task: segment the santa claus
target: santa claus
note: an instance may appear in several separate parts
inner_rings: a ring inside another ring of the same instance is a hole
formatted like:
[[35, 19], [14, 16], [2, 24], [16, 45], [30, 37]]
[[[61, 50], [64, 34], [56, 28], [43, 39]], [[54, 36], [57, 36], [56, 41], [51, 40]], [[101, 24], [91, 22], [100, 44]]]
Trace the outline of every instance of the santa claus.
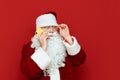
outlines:
[[58, 24], [56, 18], [56, 14], [52, 12], [51, 12], [40, 15], [36, 20], [36, 34], [32, 37], [31, 41], [23, 46], [21, 64], [21, 68], [22, 72], [26, 75], [29, 80], [73, 80], [73, 67], [78, 66], [84, 63], [86, 58], [86, 55], [75, 37], [70, 35], [69, 29], [67, 25], [65, 24]]

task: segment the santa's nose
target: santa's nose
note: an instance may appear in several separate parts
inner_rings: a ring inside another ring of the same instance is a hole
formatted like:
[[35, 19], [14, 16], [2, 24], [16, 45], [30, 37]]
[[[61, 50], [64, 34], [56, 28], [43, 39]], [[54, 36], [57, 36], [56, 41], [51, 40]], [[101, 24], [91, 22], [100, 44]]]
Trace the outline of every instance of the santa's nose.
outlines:
[[51, 33], [53, 33], [53, 29], [52, 26], [50, 26], [48, 31]]

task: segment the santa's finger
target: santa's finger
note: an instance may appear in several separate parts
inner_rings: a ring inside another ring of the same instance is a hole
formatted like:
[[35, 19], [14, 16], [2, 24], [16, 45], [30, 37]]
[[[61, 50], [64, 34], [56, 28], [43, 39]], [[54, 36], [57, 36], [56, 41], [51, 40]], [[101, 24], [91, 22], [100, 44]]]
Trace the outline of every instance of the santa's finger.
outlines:
[[59, 28], [60, 30], [64, 29], [64, 27], [60, 26]]
[[61, 29], [60, 25], [59, 27], [58, 27], [60, 31]]
[[47, 38], [48, 39], [53, 36], [51, 35], [47, 35], [46, 39]]
[[64, 29], [68, 26], [65, 25], [62, 25], [61, 28]]

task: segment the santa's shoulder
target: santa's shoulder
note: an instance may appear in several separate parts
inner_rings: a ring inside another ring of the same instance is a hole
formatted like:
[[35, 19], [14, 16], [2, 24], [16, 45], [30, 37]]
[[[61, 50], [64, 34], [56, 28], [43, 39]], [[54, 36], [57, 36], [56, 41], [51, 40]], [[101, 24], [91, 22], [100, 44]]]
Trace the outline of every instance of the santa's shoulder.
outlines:
[[26, 43], [22, 46], [25, 47], [31, 47], [31, 43], [33, 42], [30, 41]]
[[31, 47], [31, 42], [32, 44], [31, 40], [30, 42], [24, 44], [22, 48], [22, 54], [25, 55], [26, 54], [30, 56], [31, 55], [34, 53], [34, 49], [32, 48]]

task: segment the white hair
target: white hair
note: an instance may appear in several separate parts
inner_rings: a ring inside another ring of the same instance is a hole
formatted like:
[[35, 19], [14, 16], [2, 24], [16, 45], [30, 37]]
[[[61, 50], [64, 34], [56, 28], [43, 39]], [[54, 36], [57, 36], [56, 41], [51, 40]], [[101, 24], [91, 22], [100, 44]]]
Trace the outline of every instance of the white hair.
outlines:
[[[51, 38], [47, 40], [48, 42], [48, 46], [46, 52], [51, 59], [51, 63], [47, 69], [45, 70], [44, 71], [44, 75], [47, 75], [54, 74], [54, 70], [57, 69], [59, 69], [59, 67], [64, 67], [65, 66], [65, 62], [64, 64], [66, 55], [66, 50], [61, 37], [57, 32], [54, 32], [52, 36], [53, 37], [49, 37]], [[32, 39], [32, 42], [31, 47], [36, 49], [40, 47], [39, 41], [38, 40], [36, 36], [35, 35]]]

